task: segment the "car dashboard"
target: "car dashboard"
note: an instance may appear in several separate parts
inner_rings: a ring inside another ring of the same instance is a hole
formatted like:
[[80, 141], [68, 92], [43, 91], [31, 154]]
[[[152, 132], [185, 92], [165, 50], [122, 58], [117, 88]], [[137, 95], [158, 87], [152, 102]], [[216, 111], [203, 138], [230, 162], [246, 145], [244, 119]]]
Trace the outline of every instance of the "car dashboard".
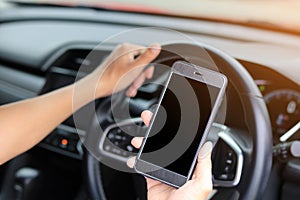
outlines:
[[[0, 103], [4, 104], [40, 95], [69, 84], [89, 73], [101, 63], [116, 45], [125, 42], [131, 42], [146, 45], [152, 42], [158, 42], [164, 44], [182, 39], [178, 32], [186, 36], [189, 40], [209, 44], [218, 48], [235, 58], [243, 65], [253, 78], [262, 94], [267, 105], [272, 127], [274, 145], [279, 144], [283, 135], [299, 122], [300, 116], [300, 67], [300, 37], [292, 35], [237, 25], [163, 16], [158, 16], [136, 13], [103, 11], [75, 8], [60, 8], [11, 6], [0, 12]], [[87, 112], [92, 103], [77, 111], [78, 116], [85, 116], [76, 120], [76, 127], [72, 116], [67, 119], [39, 144], [33, 149], [2, 167], [2, 193], [10, 194], [4, 184], [14, 184], [9, 180], [19, 168], [29, 165], [54, 175], [45, 179], [51, 184], [55, 185], [60, 180], [62, 184], [70, 183], [62, 177], [70, 177], [73, 182], [66, 190], [70, 192], [79, 190], [82, 185], [80, 166], [83, 154], [82, 143], [89, 129], [90, 120], [94, 117]], [[139, 90], [137, 97], [128, 100], [134, 111], [131, 116], [138, 118], [141, 110], [148, 108], [156, 102], [159, 88], [145, 85]], [[121, 145], [124, 151], [109, 149], [110, 154], [123, 163], [128, 156], [126, 152], [137, 152], [130, 144], [131, 137], [126, 137]], [[120, 132], [119, 136], [107, 133], [106, 137], [115, 143], [119, 144], [118, 137], [125, 137]], [[42, 159], [48, 166], [54, 166], [51, 173], [36, 160]], [[300, 140], [299, 130], [285, 141]], [[300, 185], [299, 178], [288, 183], [292, 189]], [[96, 105], [105, 104], [106, 98], [96, 100]], [[65, 195], [66, 199], [72, 199], [75, 195]], [[137, 119], [136, 123], [141, 125], [141, 121]], [[288, 188], [282, 195], [287, 195]], [[109, 128], [117, 132], [113, 126]], [[128, 128], [125, 121], [123, 126]], [[232, 121], [236, 118], [233, 114]], [[236, 126], [240, 123], [237, 119]]]

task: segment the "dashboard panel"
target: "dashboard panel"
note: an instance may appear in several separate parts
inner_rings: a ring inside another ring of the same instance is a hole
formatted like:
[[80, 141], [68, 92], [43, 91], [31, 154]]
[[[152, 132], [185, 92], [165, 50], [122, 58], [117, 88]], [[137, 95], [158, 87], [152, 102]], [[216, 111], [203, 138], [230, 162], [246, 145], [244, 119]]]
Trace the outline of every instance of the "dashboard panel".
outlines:
[[[114, 45], [103, 46], [98, 50], [93, 49], [97, 46], [96, 37], [91, 41], [84, 41], [86, 37], [82, 37], [81, 42], [73, 38], [73, 42], [69, 42], [64, 45], [62, 41], [54, 46], [55, 52], [49, 49], [47, 55], [45, 51], [44, 56], [48, 55], [48, 58], [40, 64], [40, 72], [36, 75], [25, 75], [28, 70], [30, 71], [31, 67], [26, 67], [26, 58], [24, 62], [17, 59], [12, 62], [8, 62], [2, 59], [2, 63], [9, 65], [1, 68], [2, 74], [4, 75], [0, 81], [7, 84], [6, 76], [10, 71], [15, 74], [20, 73], [26, 76], [31, 77], [32, 81], [38, 82], [32, 84], [28, 77], [27, 83], [34, 85], [33, 89], [36, 93], [28, 92], [21, 97], [16, 90], [17, 87], [23, 90], [20, 86], [14, 86], [10, 83], [10, 89], [4, 88], [4, 84], [0, 90], [2, 103], [26, 98], [45, 93], [74, 82], [77, 76], [84, 76], [91, 71], [102, 62], [112, 49]], [[290, 129], [299, 122], [300, 92], [299, 84], [282, 73], [272, 66], [267, 66], [246, 60], [242, 59], [237, 58], [253, 77], [258, 87], [263, 95], [268, 107], [274, 134], [274, 144], [280, 143], [279, 138]], [[83, 135], [88, 126], [88, 120], [83, 120], [79, 126], [79, 130]], [[32, 23], [26, 22], [24, 25], [34, 29], [39, 29], [41, 23], [34, 22]], [[68, 118], [62, 125], [67, 127], [74, 128], [74, 123], [72, 118]], [[23, 28], [20, 23], [14, 24], [7, 23], [8, 26], [14, 25], [16, 29]], [[290, 140], [299, 139], [299, 132], [298, 130]], [[53, 26], [53, 22], [45, 21], [42, 26]], [[16, 76], [15, 85], [19, 84], [18, 79], [22, 84], [23, 78], [17, 79], [21, 76]], [[63, 32], [66, 26], [58, 27], [53, 31], [57, 31], [57, 37], [59, 32], [60, 27]], [[99, 28], [99, 32], [103, 28], [108, 27], [94, 24], [95, 28]], [[197, 36], [197, 39], [203, 40], [205, 37], [209, 42], [212, 38], [207, 39], [206, 36]], [[53, 146], [60, 146], [58, 153], [64, 148], [60, 143]], [[232, 45], [238, 45], [237, 41], [232, 41]], [[7, 100], [9, 95], [16, 96]], [[47, 144], [51, 143], [47, 137]], [[6, 68], [13, 65], [12, 69]], [[32, 76], [40, 77], [32, 79]], [[66, 137], [60, 137], [62, 141]], [[44, 147], [50, 146], [49, 145], [41, 145]], [[163, 35], [168, 33], [161, 32]], [[46, 77], [42, 79], [41, 75]], [[92, 118], [90, 116], [84, 119]], [[8, 36], [6, 33], [4, 38]], [[91, 51], [93, 55], [89, 55]], [[17, 68], [15, 72], [13, 68]], [[83, 108], [80, 112], [84, 112]], [[80, 27], [80, 24], [75, 25]], [[79, 68], [81, 69], [78, 75]], [[75, 133], [77, 131], [70, 131]], [[9, 27], [5, 32], [10, 29]], [[91, 32], [86, 33], [91, 34]]]

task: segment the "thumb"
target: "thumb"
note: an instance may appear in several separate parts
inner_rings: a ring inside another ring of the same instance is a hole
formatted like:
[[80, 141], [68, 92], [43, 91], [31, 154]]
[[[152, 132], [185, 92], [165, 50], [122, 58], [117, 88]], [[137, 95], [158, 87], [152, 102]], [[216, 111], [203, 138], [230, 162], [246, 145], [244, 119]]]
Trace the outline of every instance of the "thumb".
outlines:
[[140, 66], [148, 64], [156, 58], [159, 54], [161, 50], [161, 46], [160, 45], [155, 43], [156, 44], [153, 44], [149, 47], [148, 47], [146, 51], [141, 54], [133, 63], [134, 66]]
[[201, 149], [199, 154], [198, 157], [197, 161], [198, 161], [194, 174], [195, 178], [202, 178], [203, 176], [207, 176], [207, 174], [209, 174], [211, 178], [211, 170], [212, 166], [211, 162], [211, 158], [212, 146], [213, 148], [212, 142], [206, 142]]
[[201, 149], [201, 150], [198, 156], [198, 161], [192, 180], [194, 180], [196, 183], [195, 187], [199, 187], [203, 194], [207, 195], [211, 192], [213, 187], [212, 184], [212, 169], [211, 156], [212, 148], [213, 146], [211, 142], [206, 142]]
[[212, 191], [213, 187], [212, 186], [212, 178], [211, 163], [211, 159], [212, 143], [210, 142], [206, 142], [201, 149], [199, 154], [198, 157], [198, 162], [193, 175], [192, 180], [188, 181], [183, 187], [187, 188], [189, 192], [189, 199], [207, 199], [207, 198]]

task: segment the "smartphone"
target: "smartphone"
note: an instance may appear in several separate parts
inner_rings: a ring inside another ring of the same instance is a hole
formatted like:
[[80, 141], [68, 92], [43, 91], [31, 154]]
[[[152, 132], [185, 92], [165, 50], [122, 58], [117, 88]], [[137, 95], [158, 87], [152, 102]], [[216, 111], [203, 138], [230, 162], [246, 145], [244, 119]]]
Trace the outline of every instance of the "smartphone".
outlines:
[[156, 110], [148, 128], [142, 145], [136, 158], [135, 167], [136, 172], [148, 177], [178, 188], [190, 180], [194, 170], [197, 161], [197, 157], [201, 147], [205, 141], [213, 122], [224, 95], [227, 84], [227, 78], [223, 74], [198, 66], [182, 61], [176, 61], [173, 65], [165, 85]]

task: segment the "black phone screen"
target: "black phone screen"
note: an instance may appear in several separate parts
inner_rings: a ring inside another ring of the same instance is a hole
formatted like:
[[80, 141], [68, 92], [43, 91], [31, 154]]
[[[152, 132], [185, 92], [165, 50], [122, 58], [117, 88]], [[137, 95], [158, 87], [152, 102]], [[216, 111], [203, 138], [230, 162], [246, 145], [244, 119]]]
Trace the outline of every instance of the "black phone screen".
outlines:
[[149, 134], [142, 151], [140, 159], [158, 166], [185, 176], [187, 176], [195, 156], [211, 113], [219, 91], [219, 88], [173, 73], [166, 90], [151, 127]]

